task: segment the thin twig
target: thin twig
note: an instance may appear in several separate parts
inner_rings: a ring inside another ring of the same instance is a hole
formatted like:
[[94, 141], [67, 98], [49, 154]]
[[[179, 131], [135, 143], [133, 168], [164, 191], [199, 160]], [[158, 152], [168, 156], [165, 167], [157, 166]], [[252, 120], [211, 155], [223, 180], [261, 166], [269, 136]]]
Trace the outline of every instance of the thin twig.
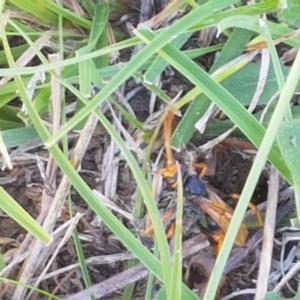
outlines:
[[300, 268], [300, 261], [298, 261], [281, 280], [276, 286], [273, 290], [274, 293], [278, 293], [283, 287], [295, 274], [299, 272]]
[[269, 276], [271, 268], [271, 264], [273, 248], [273, 244], [276, 220], [276, 214], [277, 206], [279, 191], [279, 175], [277, 171], [272, 167], [270, 175], [266, 214], [265, 218], [264, 233], [260, 263], [258, 276], [257, 281], [257, 287], [255, 296], [255, 300], [263, 299], [268, 289], [268, 284]]

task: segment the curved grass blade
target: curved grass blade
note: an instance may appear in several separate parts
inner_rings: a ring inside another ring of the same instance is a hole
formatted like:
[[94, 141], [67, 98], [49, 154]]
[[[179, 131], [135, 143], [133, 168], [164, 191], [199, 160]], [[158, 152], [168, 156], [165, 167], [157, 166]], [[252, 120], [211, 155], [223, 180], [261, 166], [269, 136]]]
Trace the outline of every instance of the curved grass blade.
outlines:
[[0, 186], [0, 208], [8, 215], [35, 237], [44, 243], [48, 244], [52, 241], [52, 237], [49, 233], [45, 231], [43, 227], [34, 220], [16, 201]]
[[173, 263], [171, 277], [171, 283], [169, 287], [171, 289], [167, 293], [170, 300], [175, 299], [182, 299], [182, 288], [181, 284], [182, 280], [182, 234], [183, 230], [182, 226], [183, 210], [183, 201], [184, 203], [183, 194], [183, 186], [181, 172], [179, 165], [177, 163], [178, 175], [177, 199], [176, 204], [176, 214], [175, 229], [174, 244]]

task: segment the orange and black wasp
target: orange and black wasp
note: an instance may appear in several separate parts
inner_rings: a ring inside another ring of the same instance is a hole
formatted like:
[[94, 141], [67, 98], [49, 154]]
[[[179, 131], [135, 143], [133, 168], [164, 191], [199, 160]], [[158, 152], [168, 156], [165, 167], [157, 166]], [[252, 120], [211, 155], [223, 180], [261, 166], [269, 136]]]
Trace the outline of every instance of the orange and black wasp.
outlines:
[[[202, 179], [208, 169], [204, 163], [194, 163], [192, 168], [183, 162], [180, 167], [184, 192], [185, 196], [193, 196], [194, 200], [203, 213], [210, 217], [218, 226], [220, 229], [216, 232], [210, 235], [216, 245], [218, 251], [223, 241], [233, 215], [233, 209], [220, 198]], [[165, 151], [167, 162], [166, 167], [159, 170], [156, 179], [153, 184], [153, 194], [155, 194], [158, 178], [160, 174], [169, 187], [174, 188], [176, 187], [178, 177], [176, 164], [173, 158], [171, 147], [171, 138], [172, 126], [174, 115], [170, 110], [167, 114], [163, 124], [163, 131], [165, 142]], [[242, 223], [236, 238], [235, 243], [238, 246], [243, 246], [247, 237], [248, 231], [246, 225]], [[144, 233], [145, 236], [149, 236], [153, 235], [153, 228], [148, 219]], [[171, 209], [166, 212], [162, 217], [162, 221], [165, 222], [174, 215], [174, 211]], [[174, 227], [173, 223], [172, 230], [168, 230], [167, 237], [171, 237]]]

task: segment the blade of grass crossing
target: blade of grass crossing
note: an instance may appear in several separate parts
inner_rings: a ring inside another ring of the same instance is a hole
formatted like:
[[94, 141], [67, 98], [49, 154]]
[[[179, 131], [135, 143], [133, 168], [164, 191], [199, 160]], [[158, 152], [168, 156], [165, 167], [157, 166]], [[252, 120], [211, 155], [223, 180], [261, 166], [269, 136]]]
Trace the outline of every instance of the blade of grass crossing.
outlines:
[[[159, 56], [158, 56], [146, 72], [144, 76], [144, 81], [147, 83], [153, 83], [153, 82], [162, 71], [167, 67], [168, 63], [163, 59]], [[190, 33], [188, 34], [183, 34], [179, 36], [173, 41], [170, 43], [176, 48], [180, 49], [181, 47], [187, 40], [191, 35]]]
[[[270, 50], [271, 57], [279, 88], [279, 91], [282, 91], [284, 84], [285, 81], [281, 65], [275, 46], [271, 35], [266, 23], [263, 19], [260, 19], [261, 30], [265, 37], [267, 41], [269, 52]], [[291, 120], [292, 118], [292, 114], [290, 106], [288, 106], [285, 115], [285, 119], [287, 120]]]
[[183, 190], [181, 172], [180, 168], [177, 162], [178, 176], [177, 200], [176, 205], [176, 215], [174, 244], [173, 263], [172, 269], [171, 280], [170, 290], [167, 294], [170, 300], [175, 299], [182, 299], [182, 288], [181, 284], [182, 280], [182, 236], [183, 226], [182, 222], [183, 214]]
[[8, 215], [35, 237], [45, 244], [49, 244], [52, 240], [52, 236], [39, 224], [13, 199], [1, 186], [0, 189], [0, 208]]
[[[104, 4], [97, 4], [96, 8], [92, 23], [91, 31], [87, 45], [76, 51], [76, 56], [79, 57], [83, 55], [91, 52], [95, 47], [107, 23], [109, 14], [109, 8], [108, 4], [102, 3]], [[92, 87], [91, 78], [91, 60], [84, 60], [79, 63], [79, 80], [80, 90], [82, 94], [86, 97], [91, 97], [91, 85]]]
[[[136, 162], [131, 153], [124, 144], [118, 133], [114, 129], [104, 116], [96, 109], [95, 113], [98, 117], [100, 122], [107, 125], [106, 128], [113, 139], [115, 136], [115, 140], [120, 149], [124, 151], [123, 153], [126, 160], [131, 168], [135, 178], [137, 178], [137, 184], [141, 189], [144, 199], [148, 199], [148, 210], [150, 215], [153, 215], [158, 227], [161, 227], [156, 235], [156, 239], [161, 241], [165, 241], [165, 245], [164, 248], [160, 248], [161, 257], [165, 258], [169, 257], [169, 259], [165, 259], [163, 266], [167, 271], [172, 265], [168, 266], [168, 260], [171, 265], [171, 258], [169, 253], [168, 246], [164, 232], [163, 225], [160, 219], [158, 211], [154, 201], [152, 201], [152, 197], [148, 186], [144, 179], [137, 173], [141, 172]], [[87, 104], [87, 101], [78, 90], [71, 85], [67, 83], [63, 80], [59, 78], [57, 78], [60, 82], [84, 103]], [[37, 48], [37, 54], [43, 63], [46, 61], [41, 52]], [[22, 32], [27, 42], [31, 45], [32, 43], [28, 36]], [[32, 119], [37, 115], [37, 112], [33, 110], [34, 116], [33, 114]], [[26, 93], [24, 93], [24, 97], [27, 97]], [[32, 103], [29, 102], [28, 105]], [[21, 82], [18, 83], [21, 85]], [[106, 220], [101, 217], [105, 221]], [[55, 76], [55, 74], [52, 75]], [[39, 125], [42, 126], [42, 124]]]

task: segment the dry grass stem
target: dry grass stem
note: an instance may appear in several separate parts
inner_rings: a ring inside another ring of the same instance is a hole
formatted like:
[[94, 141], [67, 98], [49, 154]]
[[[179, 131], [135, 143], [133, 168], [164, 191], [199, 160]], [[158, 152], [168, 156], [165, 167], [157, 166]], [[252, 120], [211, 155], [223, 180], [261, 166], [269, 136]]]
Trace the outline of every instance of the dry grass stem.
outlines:
[[[44, 223], [44, 227], [47, 231], [52, 232], [52, 231], [57, 219], [60, 215], [66, 198], [69, 193], [71, 185], [66, 176], [64, 175], [56, 192], [52, 203], [45, 219]], [[72, 156], [71, 161], [73, 165], [76, 170], [79, 166], [85, 153], [98, 121], [97, 117], [93, 114], [91, 114], [86, 123], [84, 128], [81, 133], [80, 137], [75, 148]], [[29, 282], [34, 273], [38, 266], [42, 262], [37, 260], [40, 256], [43, 251], [46, 251], [46, 246], [39, 241], [35, 241], [34, 245], [30, 246], [32, 250], [31, 254], [28, 258], [24, 264], [22, 272], [19, 279], [22, 282]], [[13, 299], [22, 299], [26, 291], [26, 288], [20, 285], [16, 288]], [[28, 238], [24, 240], [28, 246]], [[43, 218], [42, 214], [39, 218]]]
[[264, 225], [264, 232], [260, 262], [259, 271], [257, 281], [257, 287], [255, 298], [257, 300], [263, 299], [268, 289], [269, 273], [270, 275], [272, 257], [274, 240], [274, 236], [276, 223], [276, 217], [277, 205], [279, 193], [279, 175], [276, 170], [272, 167], [270, 174], [269, 184], [266, 213]]

